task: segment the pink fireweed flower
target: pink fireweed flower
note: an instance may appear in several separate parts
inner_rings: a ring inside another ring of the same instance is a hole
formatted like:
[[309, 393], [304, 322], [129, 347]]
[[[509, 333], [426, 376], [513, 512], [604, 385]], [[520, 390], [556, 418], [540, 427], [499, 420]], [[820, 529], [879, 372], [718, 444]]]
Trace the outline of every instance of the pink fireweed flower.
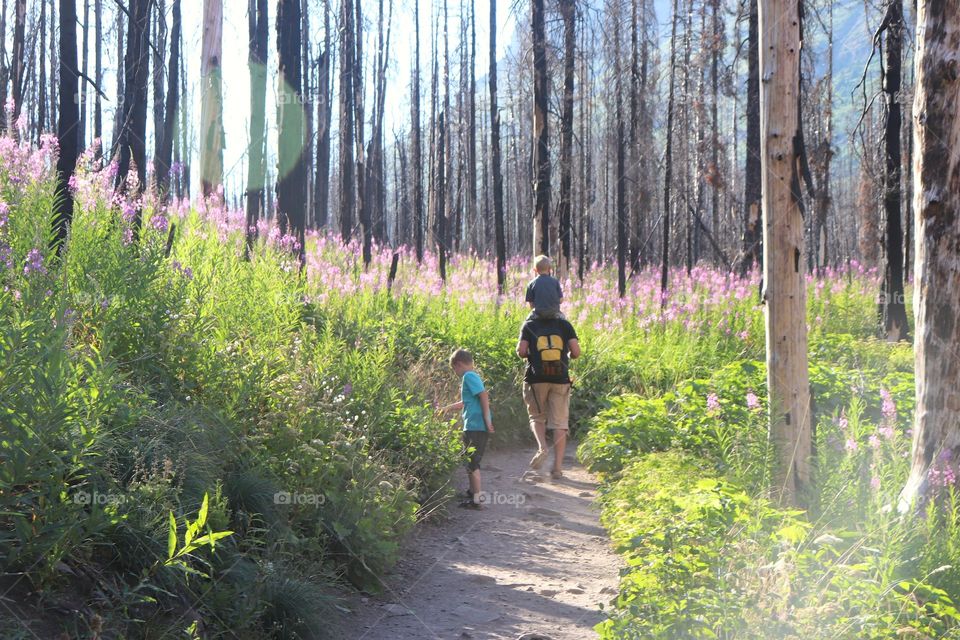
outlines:
[[151, 219], [151, 227], [156, 230], [160, 232], [166, 232], [169, 226], [169, 221], [165, 216], [161, 214], [156, 214]]
[[757, 395], [752, 391], [748, 391], [746, 395], [746, 401], [747, 405], [750, 410], [758, 410], [760, 407], [759, 399]]
[[0, 228], [5, 227], [9, 219], [9, 205], [0, 199]]
[[868, 443], [873, 449], [877, 449], [881, 446], [881, 442], [879, 438], [875, 434], [871, 434], [868, 439]]
[[881, 388], [880, 393], [883, 401], [881, 410], [883, 415], [887, 420], [892, 421], [896, 420], [896, 408], [889, 391]]
[[875, 491], [879, 489], [881, 484], [880, 478], [876, 476], [872, 476], [870, 482], [870, 487]]
[[135, 204], [129, 201], [124, 200], [122, 204], [122, 216], [125, 222], [129, 223], [133, 222], [136, 217], [137, 211]]
[[947, 488], [955, 484], [957, 480], [956, 471], [948, 464], [935, 463], [929, 470], [928, 477], [930, 484], [935, 487]]
[[853, 438], [848, 438], [845, 445], [846, 452], [853, 453], [858, 450], [858, 445], [857, 441]]
[[55, 157], [59, 152], [60, 147], [59, 140], [56, 135], [47, 133], [40, 136], [40, 148]]
[[889, 440], [893, 438], [895, 434], [894, 428], [889, 425], [884, 425], [879, 428], [878, 431], [885, 439]]
[[712, 413], [716, 413], [720, 411], [720, 405], [718, 397], [715, 393], [711, 393], [707, 395], [707, 406], [708, 412]]
[[47, 274], [47, 271], [43, 263], [44, 261], [43, 256], [39, 249], [34, 248], [29, 251], [24, 266], [23, 271], [24, 275], [28, 275], [31, 273]]

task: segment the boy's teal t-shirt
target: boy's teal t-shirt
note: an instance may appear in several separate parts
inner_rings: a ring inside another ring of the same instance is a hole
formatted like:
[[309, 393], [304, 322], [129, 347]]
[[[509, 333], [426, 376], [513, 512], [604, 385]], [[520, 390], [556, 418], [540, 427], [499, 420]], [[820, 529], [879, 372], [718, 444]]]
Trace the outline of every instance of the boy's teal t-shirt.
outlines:
[[478, 395], [485, 390], [483, 382], [479, 375], [474, 371], [468, 371], [462, 376], [461, 391], [461, 397], [463, 404], [462, 414], [465, 431], [486, 431], [486, 426], [480, 401]]

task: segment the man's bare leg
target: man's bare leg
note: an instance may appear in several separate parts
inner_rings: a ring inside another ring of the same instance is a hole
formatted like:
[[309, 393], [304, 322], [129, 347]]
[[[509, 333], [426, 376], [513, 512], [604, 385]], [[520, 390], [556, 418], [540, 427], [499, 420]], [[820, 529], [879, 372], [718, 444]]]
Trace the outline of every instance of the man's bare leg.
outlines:
[[562, 465], [567, 437], [567, 429], [553, 429], [554, 459], [553, 472], [562, 472]]
[[542, 451], [546, 451], [548, 447], [547, 445], [546, 426], [545, 421], [534, 425], [532, 429], [533, 432], [537, 441], [538, 450]]

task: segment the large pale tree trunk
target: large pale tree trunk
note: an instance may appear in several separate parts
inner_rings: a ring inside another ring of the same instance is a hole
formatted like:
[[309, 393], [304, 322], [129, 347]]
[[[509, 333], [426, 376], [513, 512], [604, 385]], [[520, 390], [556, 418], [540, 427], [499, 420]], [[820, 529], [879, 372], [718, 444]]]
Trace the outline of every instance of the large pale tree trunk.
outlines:
[[200, 140], [201, 190], [204, 197], [211, 195], [223, 181], [223, 147], [224, 143], [222, 77], [221, 65], [222, 57], [222, 29], [223, 19], [222, 0], [204, 0], [201, 64], [201, 117]]
[[759, 4], [759, 58], [761, 78], [761, 141], [764, 292], [770, 417], [769, 436], [775, 452], [774, 490], [786, 503], [802, 505], [807, 500], [811, 479], [810, 391], [808, 380], [805, 287], [803, 252], [804, 226], [800, 203], [800, 161], [801, 143], [797, 104], [800, 81], [800, 36], [798, 0], [761, 0]]
[[905, 510], [931, 492], [930, 470], [957, 464], [960, 454], [960, 287], [960, 123], [960, 76], [958, 72], [957, 51], [960, 46], [960, 7], [955, 0], [921, 0], [918, 6], [917, 25], [916, 82], [914, 110], [914, 147], [915, 279], [914, 302], [916, 318], [916, 402], [911, 473], [900, 497], [900, 509]]

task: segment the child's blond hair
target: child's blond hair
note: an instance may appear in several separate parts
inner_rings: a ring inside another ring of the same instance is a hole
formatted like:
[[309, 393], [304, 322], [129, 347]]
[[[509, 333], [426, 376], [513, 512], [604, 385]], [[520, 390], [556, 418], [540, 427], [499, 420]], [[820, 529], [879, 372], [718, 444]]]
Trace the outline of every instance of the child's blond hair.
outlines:
[[542, 254], [535, 257], [534, 262], [534, 266], [537, 272], [541, 274], [545, 274], [551, 272], [553, 268], [553, 261], [549, 256]]
[[465, 349], [459, 348], [454, 351], [449, 358], [449, 363], [452, 368], [457, 362], [469, 366], [473, 365], [474, 361], [471, 353]]

